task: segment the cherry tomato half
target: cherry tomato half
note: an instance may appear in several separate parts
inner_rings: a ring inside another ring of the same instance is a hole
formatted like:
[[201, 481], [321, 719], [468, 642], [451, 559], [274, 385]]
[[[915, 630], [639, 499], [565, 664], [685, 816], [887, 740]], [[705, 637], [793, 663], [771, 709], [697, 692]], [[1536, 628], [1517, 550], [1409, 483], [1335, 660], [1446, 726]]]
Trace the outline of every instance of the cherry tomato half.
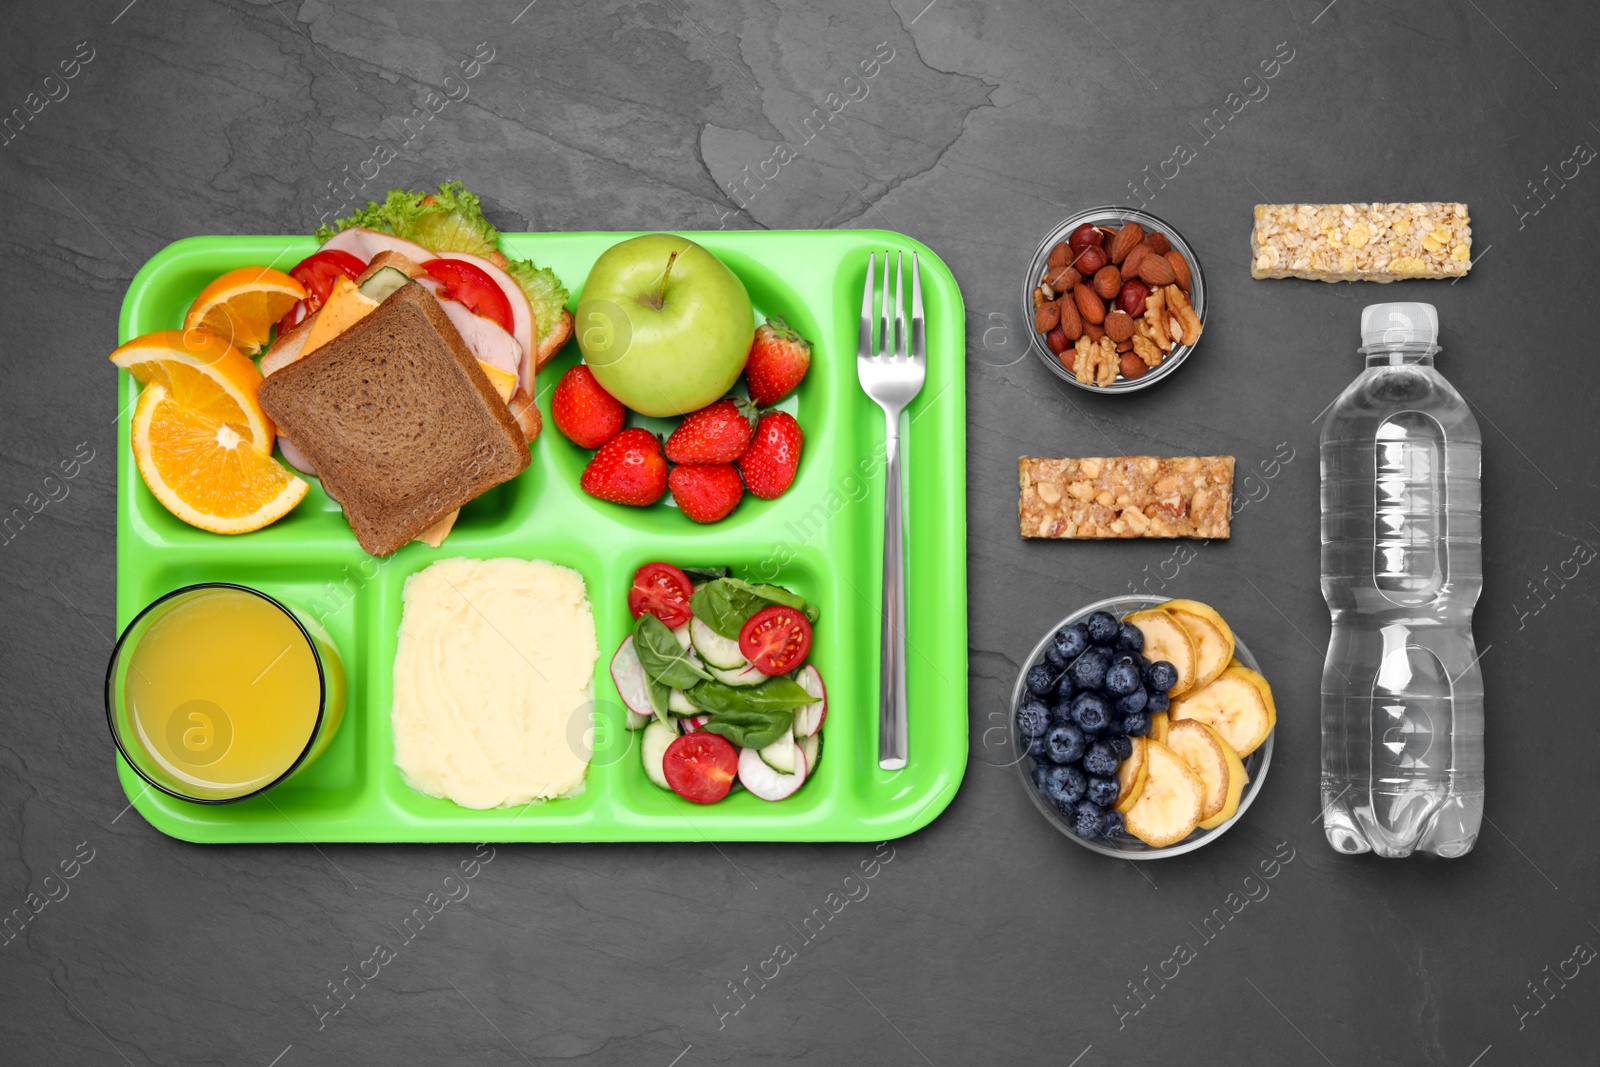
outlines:
[[325, 303], [337, 278], [341, 276], [349, 277], [353, 282], [367, 267], [359, 257], [345, 251], [324, 249], [307, 257], [289, 271], [290, 276], [303, 285], [307, 291], [307, 296], [287, 313], [278, 325], [281, 334], [316, 311]]
[[508, 334], [513, 332], [514, 321], [510, 303], [505, 293], [485, 271], [470, 263], [460, 260], [439, 258], [421, 264], [430, 275], [442, 284], [441, 296], [461, 303], [474, 313], [498, 323]]
[[673, 792], [694, 803], [709, 804], [722, 800], [730, 791], [738, 770], [738, 751], [732, 743], [719, 735], [702, 731], [678, 737], [668, 746], [663, 759], [663, 773]]
[[629, 609], [635, 620], [647, 612], [655, 615], [670, 628], [676, 628], [688, 622], [692, 616], [690, 601], [693, 589], [690, 579], [678, 568], [668, 563], [655, 562], [645, 564], [636, 572], [628, 597]]
[[812, 629], [804, 615], [792, 608], [775, 604], [758, 612], [742, 627], [739, 637], [740, 652], [764, 675], [778, 675], [798, 667], [808, 654], [812, 640]]

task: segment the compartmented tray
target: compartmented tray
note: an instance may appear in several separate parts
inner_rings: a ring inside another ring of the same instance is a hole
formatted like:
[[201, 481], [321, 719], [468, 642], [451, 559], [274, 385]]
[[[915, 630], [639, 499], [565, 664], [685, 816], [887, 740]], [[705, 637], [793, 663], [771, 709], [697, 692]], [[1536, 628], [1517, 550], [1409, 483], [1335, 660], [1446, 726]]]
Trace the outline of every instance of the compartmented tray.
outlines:
[[[124, 373], [119, 383], [117, 610], [119, 630], [147, 603], [180, 585], [225, 580], [259, 588], [323, 623], [342, 653], [349, 680], [348, 710], [341, 731], [320, 760], [260, 797], [230, 805], [194, 805], [150, 790], [118, 755], [117, 773], [133, 805], [151, 824], [171, 836], [197, 842], [374, 841], [880, 840], [912, 832], [942, 812], [959, 786], [967, 757], [964, 328], [962, 300], [953, 275], [928, 248], [898, 233], [865, 231], [689, 232], [744, 280], [759, 316], [782, 315], [815, 343], [812, 370], [790, 401], [806, 435], [796, 484], [778, 501], [746, 500], [721, 524], [699, 527], [669, 506], [635, 509], [593, 500], [577, 487], [587, 455], [552, 428], [548, 387], [580, 356], [573, 342], [538, 376], [545, 427], [526, 472], [469, 504], [440, 550], [415, 543], [381, 560], [365, 554], [318, 483], [291, 515], [262, 531], [227, 538], [189, 527], [167, 513], [144, 486], [131, 455], [129, 420], [139, 385]], [[599, 636], [594, 756], [582, 794], [517, 808], [474, 811], [412, 791], [393, 765], [390, 709], [403, 580], [437, 559], [454, 556], [542, 558], [577, 569], [586, 580]], [[787, 584], [822, 608], [811, 658], [828, 682], [830, 705], [818, 773], [790, 800], [767, 804], [743, 790], [710, 807], [691, 804], [649, 783], [605, 663], [632, 626], [625, 595], [636, 567], [657, 558], [681, 565], [730, 565], [738, 575]], [[882, 415], [856, 383], [856, 332], [869, 251], [919, 252], [928, 325], [928, 381], [905, 420], [910, 764], [900, 772], [881, 771], [876, 762], [883, 490]], [[176, 327], [200, 288], [226, 270], [251, 264], [292, 265], [317, 247], [311, 237], [209, 236], [176, 241], [147, 262], [132, 281], [119, 321], [119, 343], [151, 330]], [[505, 234], [503, 250], [553, 268], [576, 297], [593, 261], [628, 233]]]

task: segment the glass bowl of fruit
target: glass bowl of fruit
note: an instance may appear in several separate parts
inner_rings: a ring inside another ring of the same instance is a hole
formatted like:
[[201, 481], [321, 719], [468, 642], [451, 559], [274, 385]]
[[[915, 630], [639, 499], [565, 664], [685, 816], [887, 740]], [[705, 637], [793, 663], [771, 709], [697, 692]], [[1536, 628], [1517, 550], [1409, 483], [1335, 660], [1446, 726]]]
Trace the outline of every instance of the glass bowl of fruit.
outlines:
[[1087, 605], [1052, 627], [1030, 653], [1014, 686], [1010, 732], [1013, 763], [1032, 802], [1051, 823], [1082, 846], [1104, 855], [1133, 860], [1162, 858], [1190, 852], [1224, 833], [1251, 806], [1270, 765], [1277, 716], [1271, 690], [1254, 657], [1215, 610], [1200, 602], [1126, 594]]
[[1203, 331], [1206, 312], [1205, 281], [1198, 257], [1176, 229], [1159, 217], [1132, 207], [1104, 206], [1087, 209], [1065, 219], [1046, 234], [1032, 260], [1022, 290], [1023, 316], [1032, 332], [1032, 348], [1054, 374], [1073, 385], [1094, 392], [1121, 394], [1142, 390], [1172, 374], [1193, 350]]

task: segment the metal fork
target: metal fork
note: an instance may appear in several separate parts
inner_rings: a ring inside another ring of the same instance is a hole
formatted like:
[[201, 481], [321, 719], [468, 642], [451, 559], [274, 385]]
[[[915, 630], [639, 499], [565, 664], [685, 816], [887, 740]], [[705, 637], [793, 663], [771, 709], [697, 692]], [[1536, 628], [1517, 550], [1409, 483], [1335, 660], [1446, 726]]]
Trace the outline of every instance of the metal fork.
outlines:
[[[877, 346], [873, 345], [874, 294], [876, 279], [876, 252], [870, 255], [864, 290], [858, 352], [858, 378], [865, 393], [883, 409], [887, 421], [880, 701], [879, 766], [886, 770], [901, 770], [907, 763], [907, 712], [905, 643], [904, 541], [899, 423], [903, 410], [921, 391], [926, 377], [925, 327], [917, 255], [913, 253], [911, 275], [909, 356], [902, 282], [902, 254], [896, 252], [894, 286], [890, 293], [889, 253], [885, 251]], [[894, 311], [894, 350], [889, 351], [889, 319], [891, 299]]]

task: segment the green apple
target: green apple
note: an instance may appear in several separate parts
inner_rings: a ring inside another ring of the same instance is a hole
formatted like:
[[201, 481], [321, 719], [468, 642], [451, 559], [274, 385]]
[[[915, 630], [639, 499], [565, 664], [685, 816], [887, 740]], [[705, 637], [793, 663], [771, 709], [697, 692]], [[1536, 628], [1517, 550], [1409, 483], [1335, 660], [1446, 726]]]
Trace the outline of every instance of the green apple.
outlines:
[[650, 417], [676, 416], [700, 409], [722, 397], [744, 370], [754, 336], [754, 314], [749, 296], [741, 280], [710, 251], [682, 236], [657, 232], [620, 242], [603, 253], [589, 272], [577, 309], [575, 328], [584, 357], [598, 383], [630, 409]]

